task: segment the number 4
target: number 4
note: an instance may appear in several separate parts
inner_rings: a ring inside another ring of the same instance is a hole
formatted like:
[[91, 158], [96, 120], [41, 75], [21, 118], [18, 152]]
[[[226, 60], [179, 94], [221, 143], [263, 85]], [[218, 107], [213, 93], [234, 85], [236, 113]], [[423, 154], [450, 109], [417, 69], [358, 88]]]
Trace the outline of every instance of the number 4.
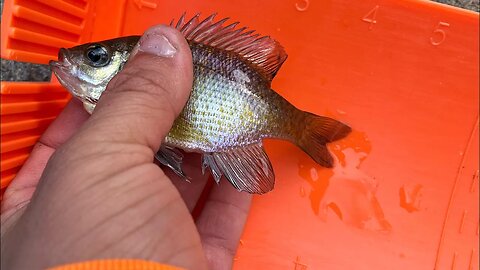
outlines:
[[[430, 39], [431, 44], [435, 46], [437, 46], [444, 42], [445, 38], [446, 38], [446, 34], [445, 30], [441, 29], [441, 27], [449, 27], [450, 25], [449, 23], [443, 22], [439, 22], [434, 31], [433, 30], [434, 37], [433, 35]], [[437, 36], [439, 38], [434, 38]]]
[[377, 23], [376, 18], [377, 12], [379, 8], [379, 5], [376, 5], [373, 9], [366, 14], [362, 19], [362, 21], [366, 22], [370, 24], [369, 26], [369, 30], [371, 30], [373, 28], [373, 24], [375, 24]]

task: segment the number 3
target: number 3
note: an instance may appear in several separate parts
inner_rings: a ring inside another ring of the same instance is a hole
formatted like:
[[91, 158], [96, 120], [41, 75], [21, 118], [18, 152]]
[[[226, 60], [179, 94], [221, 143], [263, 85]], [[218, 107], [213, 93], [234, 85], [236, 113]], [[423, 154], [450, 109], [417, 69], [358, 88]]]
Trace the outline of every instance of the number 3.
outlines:
[[449, 23], [443, 22], [439, 22], [437, 26], [433, 32], [434, 36], [433, 35], [430, 39], [431, 44], [435, 46], [437, 46], [444, 42], [444, 41], [446, 38], [446, 34], [445, 30], [441, 29], [441, 27], [449, 27], [450, 25]]

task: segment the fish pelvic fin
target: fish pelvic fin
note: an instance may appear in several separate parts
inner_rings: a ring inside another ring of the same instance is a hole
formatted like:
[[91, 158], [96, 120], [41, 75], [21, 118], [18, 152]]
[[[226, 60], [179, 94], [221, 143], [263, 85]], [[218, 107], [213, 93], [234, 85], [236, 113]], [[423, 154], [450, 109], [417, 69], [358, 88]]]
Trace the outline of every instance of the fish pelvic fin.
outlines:
[[202, 168], [210, 167], [213, 176], [217, 184], [220, 180], [222, 175], [239, 191], [245, 191], [252, 194], [263, 194], [272, 190], [274, 187], [275, 178], [271, 163], [262, 146], [261, 142], [250, 145], [236, 148], [223, 152], [206, 153], [203, 155]]
[[176, 23], [173, 19], [169, 25], [180, 31], [185, 37], [189, 41], [236, 53], [257, 69], [264, 76], [266, 80], [271, 81], [287, 58], [287, 54], [282, 46], [276, 41], [268, 36], [262, 36], [253, 30], [250, 30], [245, 27], [236, 27], [240, 22], [226, 23], [229, 18], [224, 18], [219, 20], [215, 20], [216, 12], [201, 21], [199, 13], [188, 20], [185, 13], [184, 13]]
[[183, 155], [179, 150], [173, 147], [165, 145], [161, 145], [161, 146], [159, 150], [155, 155], [155, 159], [161, 164], [168, 167], [178, 175], [187, 181], [191, 180], [190, 179], [183, 171], [182, 169]]
[[345, 124], [329, 117], [320, 116], [307, 112], [303, 112], [305, 115], [305, 121], [306, 125], [304, 130], [297, 139], [297, 145], [319, 164], [325, 167], [329, 168], [333, 167], [333, 159], [326, 146], [327, 143], [343, 138], [351, 132], [351, 128]]

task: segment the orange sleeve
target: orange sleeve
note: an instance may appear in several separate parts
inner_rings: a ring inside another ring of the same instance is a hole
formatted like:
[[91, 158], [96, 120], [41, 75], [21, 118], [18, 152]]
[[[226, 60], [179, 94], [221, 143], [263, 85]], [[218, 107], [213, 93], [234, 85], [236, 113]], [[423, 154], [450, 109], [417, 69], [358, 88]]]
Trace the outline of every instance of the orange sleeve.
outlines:
[[109, 259], [107, 260], [96, 260], [83, 262], [64, 265], [47, 269], [48, 270], [183, 270], [185, 269], [154, 262], [142, 260], [134, 259]]

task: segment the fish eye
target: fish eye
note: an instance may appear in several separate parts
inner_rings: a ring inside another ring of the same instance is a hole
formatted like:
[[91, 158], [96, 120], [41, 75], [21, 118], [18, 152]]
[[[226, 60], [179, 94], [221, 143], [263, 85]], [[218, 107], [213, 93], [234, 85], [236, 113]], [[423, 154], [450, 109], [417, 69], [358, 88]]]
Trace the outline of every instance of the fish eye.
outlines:
[[108, 64], [110, 60], [109, 54], [106, 48], [103, 46], [99, 44], [95, 44], [87, 48], [85, 55], [86, 58], [91, 65], [95, 67], [102, 67]]

